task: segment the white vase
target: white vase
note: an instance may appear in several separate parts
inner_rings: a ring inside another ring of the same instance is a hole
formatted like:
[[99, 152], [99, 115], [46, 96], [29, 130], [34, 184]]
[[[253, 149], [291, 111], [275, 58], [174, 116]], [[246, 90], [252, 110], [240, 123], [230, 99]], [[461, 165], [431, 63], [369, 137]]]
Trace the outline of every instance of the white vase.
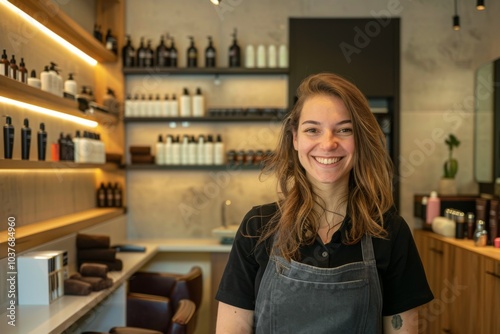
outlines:
[[456, 180], [451, 178], [442, 178], [439, 180], [438, 193], [440, 195], [457, 195], [457, 191]]

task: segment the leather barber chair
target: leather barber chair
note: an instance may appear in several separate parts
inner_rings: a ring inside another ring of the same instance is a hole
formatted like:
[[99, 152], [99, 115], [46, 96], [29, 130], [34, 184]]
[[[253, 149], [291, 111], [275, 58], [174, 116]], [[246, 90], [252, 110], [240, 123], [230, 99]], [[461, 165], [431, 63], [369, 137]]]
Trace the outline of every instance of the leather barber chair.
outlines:
[[186, 274], [139, 272], [130, 277], [128, 287], [126, 319], [128, 327], [113, 327], [109, 333], [120, 334], [193, 334], [196, 327], [198, 311], [201, 303], [203, 288], [202, 272], [200, 267], [195, 266]]

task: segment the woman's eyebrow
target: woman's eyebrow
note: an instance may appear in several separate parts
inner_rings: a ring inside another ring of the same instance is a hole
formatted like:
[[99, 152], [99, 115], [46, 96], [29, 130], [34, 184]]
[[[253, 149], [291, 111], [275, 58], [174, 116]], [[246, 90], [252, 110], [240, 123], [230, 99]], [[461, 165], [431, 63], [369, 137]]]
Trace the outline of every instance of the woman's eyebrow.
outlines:
[[[313, 120], [306, 120], [301, 123], [301, 125], [307, 124], [318, 125], [322, 124], [321, 123], [321, 122]], [[341, 121], [336, 124], [337, 126], [340, 125], [351, 123], [353, 122], [349, 119], [346, 119]]]

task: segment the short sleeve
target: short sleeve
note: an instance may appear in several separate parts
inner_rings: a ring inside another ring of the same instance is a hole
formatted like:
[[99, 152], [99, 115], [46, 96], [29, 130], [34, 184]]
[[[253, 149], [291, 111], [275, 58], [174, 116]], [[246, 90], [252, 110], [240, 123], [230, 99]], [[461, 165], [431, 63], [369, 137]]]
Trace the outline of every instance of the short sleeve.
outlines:
[[387, 267], [383, 276], [383, 315], [386, 316], [403, 312], [419, 306], [429, 302], [433, 299], [433, 295], [427, 281], [424, 269], [410, 229], [402, 217], [395, 215], [391, 228], [391, 245], [390, 256]]

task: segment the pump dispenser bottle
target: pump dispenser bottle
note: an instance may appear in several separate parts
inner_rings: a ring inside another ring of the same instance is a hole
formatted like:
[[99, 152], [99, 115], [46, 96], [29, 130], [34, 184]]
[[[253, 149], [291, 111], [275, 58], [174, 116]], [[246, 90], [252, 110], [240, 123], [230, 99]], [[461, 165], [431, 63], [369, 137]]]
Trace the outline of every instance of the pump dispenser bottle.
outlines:
[[25, 66], [24, 58], [21, 58], [21, 59], [18, 70], [17, 79], [18, 81], [23, 83], [27, 83], [28, 76], [28, 72]]
[[271, 45], [268, 46], [268, 52], [267, 56], [268, 56], [267, 62], [267, 66], [270, 68], [276, 68], [277, 66], [277, 53], [276, 46], [271, 44]]
[[164, 165], [165, 163], [165, 145], [163, 141], [163, 138], [161, 134], [159, 134], [157, 144], [156, 142], [155, 161], [157, 165]]
[[209, 135], [208, 134], [206, 143], [204, 145], [204, 164], [207, 165], [213, 165], [214, 163], [214, 146], [213, 139], [212, 135]]
[[29, 126], [29, 121], [26, 117], [23, 122], [24, 126], [21, 130], [21, 138], [22, 156], [22, 160], [29, 160], [30, 153], [31, 139], [31, 129]]
[[137, 51], [137, 59], [136, 63], [138, 67], [145, 67], [146, 65], [146, 49], [144, 45], [144, 37], [141, 37], [140, 41], [140, 45]]
[[173, 94], [172, 99], [170, 103], [170, 116], [174, 117], [178, 117], [179, 115], [179, 105], [178, 101], [176, 97], [176, 94]]
[[194, 38], [191, 36], [187, 37], [190, 39], [190, 45], [188, 49], [187, 50], [187, 67], [190, 68], [194, 68], [198, 66], [197, 64], [198, 56], [198, 51], [196, 47], [194, 42]]
[[45, 161], [46, 157], [47, 136], [44, 123], [40, 123], [40, 127], [37, 136], [38, 160], [41, 161]]
[[17, 80], [17, 77], [18, 67], [16, 63], [15, 57], [13, 54], [12, 57], [10, 61], [9, 72], [9, 77], [12, 79]]
[[174, 38], [172, 36], [171, 41], [171, 45], [169, 54], [170, 60], [170, 66], [173, 67], [177, 67], [178, 52], [176, 47], [175, 44]]
[[126, 35], [127, 40], [126, 44], [122, 49], [122, 57], [123, 67], [134, 67], [135, 65], [135, 49], [132, 44], [130, 35]]
[[186, 133], [182, 138], [181, 149], [181, 165], [188, 165], [189, 163], [189, 137]]
[[216, 141], [214, 145], [214, 164], [217, 165], [222, 165], [224, 164], [225, 154], [224, 144], [222, 141], [220, 133], [219, 135], [218, 133]]
[[172, 149], [172, 164], [175, 165], [180, 165], [181, 161], [181, 156], [180, 158], [181, 153], [180, 148], [180, 140], [179, 136], [176, 136], [174, 140], [173, 138], [171, 149]]
[[240, 67], [241, 65], [241, 51], [239, 46], [237, 42], [237, 30], [235, 27], [233, 35], [233, 44], [230, 46], [229, 51], [229, 67]]
[[266, 50], [264, 45], [263, 44], [259, 44], [257, 48], [257, 56], [256, 67], [259, 68], [265, 68], [266, 66]]
[[287, 46], [283, 44], [279, 46], [279, 55], [278, 66], [281, 68], [287, 68], [288, 66], [288, 53]]
[[192, 116], [191, 106], [192, 102], [191, 95], [190, 97], [189, 92], [187, 88], [184, 88], [183, 93], [181, 96], [180, 101], [180, 116], [183, 117], [188, 117]]
[[216, 67], [216, 50], [213, 46], [212, 36], [208, 36], [208, 42], [209, 44], [205, 50], [205, 67], [210, 68]]
[[162, 35], [160, 39], [160, 44], [157, 46], [156, 51], [156, 65], [159, 67], [164, 67], [168, 66], [170, 61], [169, 56], [169, 51], [166, 45], [165, 44], [164, 38]]
[[49, 68], [50, 67], [46, 66], [45, 67], [41, 74], [40, 73], [41, 85], [41, 89], [44, 91], [51, 92], [52, 87], [52, 83], [51, 76], [49, 72]]
[[77, 92], [77, 84], [73, 77], [73, 73], [69, 73], [69, 76], [67, 80], [65, 81], [64, 86], [64, 92], [71, 95], [76, 98]]
[[173, 139], [172, 135], [167, 135], [165, 140], [164, 151], [164, 161], [166, 165], [171, 165], [173, 164], [172, 153], [172, 149]]
[[201, 92], [201, 88], [198, 87], [196, 91], [196, 95], [192, 97], [193, 101], [193, 116], [196, 117], [201, 117], [205, 116], [204, 96], [203, 96]]
[[8, 59], [5, 48], [1, 57], [0, 64], [0, 75], [8, 76], [9, 74], [8, 70], [9, 70], [10, 63]]
[[41, 89], [41, 81], [36, 75], [36, 71], [32, 69], [30, 77], [27, 79], [27, 83], [28, 85], [36, 88]]
[[245, 53], [245, 67], [248, 68], [254, 68], [255, 66], [255, 51], [253, 45], [249, 44], [250, 45], [247, 45]]
[[6, 116], [6, 123], [3, 128], [4, 153], [4, 158], [7, 159], [12, 159], [13, 150], [14, 138], [14, 127], [12, 124], [12, 120], [10, 116]]

